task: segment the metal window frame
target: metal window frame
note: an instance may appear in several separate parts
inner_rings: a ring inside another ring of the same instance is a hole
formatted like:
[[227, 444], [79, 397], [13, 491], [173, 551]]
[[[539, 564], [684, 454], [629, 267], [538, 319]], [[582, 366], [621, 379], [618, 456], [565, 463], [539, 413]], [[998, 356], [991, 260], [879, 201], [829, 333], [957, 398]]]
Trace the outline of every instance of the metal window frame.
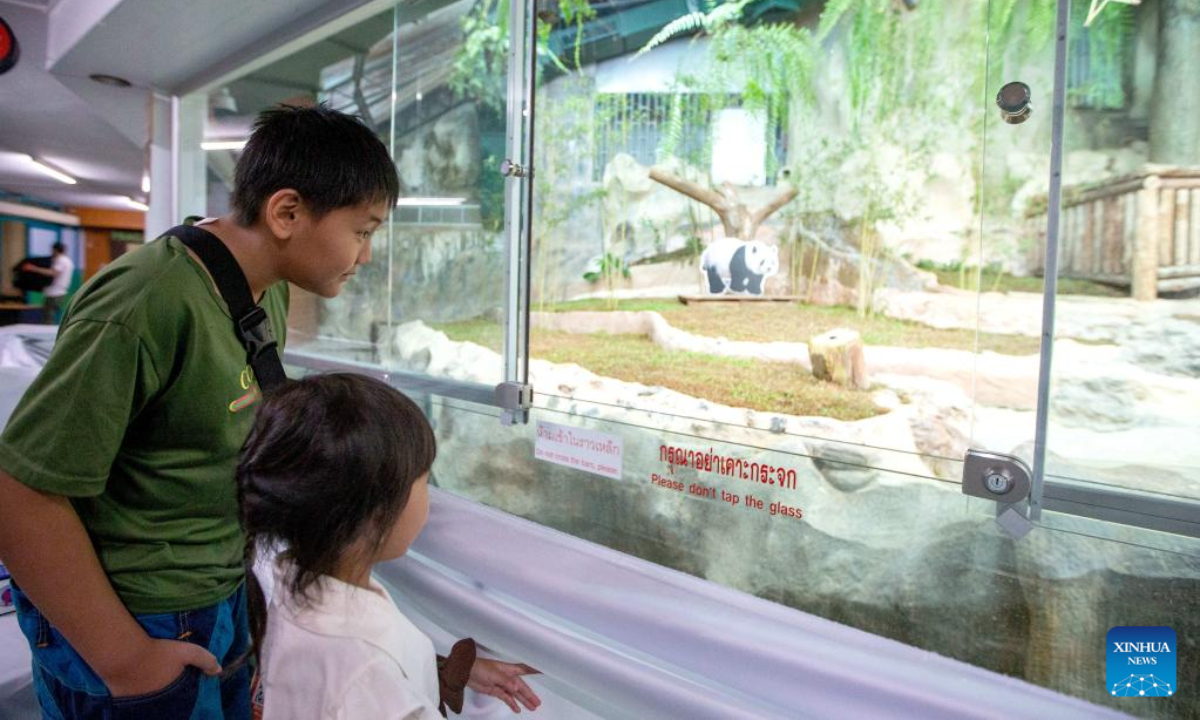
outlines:
[[1058, 0], [1052, 119], [1050, 182], [1048, 200], [1041, 343], [1035, 426], [1033, 469], [1028, 507], [1029, 519], [1036, 522], [1041, 519], [1044, 510], [1157, 531], [1200, 538], [1200, 499], [1155, 495], [1134, 490], [1047, 476], [1046, 461], [1053, 354], [1057, 300], [1058, 259], [1061, 224], [1062, 190], [1070, 16], [1070, 0]]
[[1040, 360], [1036, 409], [1032, 484], [1029, 502], [1029, 518], [1035, 521], [1040, 519], [1043, 503], [1050, 393], [1052, 378], [1052, 360], [1057, 299], [1058, 253], [1062, 196], [1062, 180], [1063, 146], [1065, 130], [1066, 74], [1069, 45], [1070, 0], [1058, 0], [1051, 141], [1051, 156], [1043, 294], [1042, 330], [1040, 344]]
[[[524, 171], [505, 177], [505, 235], [506, 263], [505, 284], [504, 381], [496, 389], [494, 404], [503, 409], [502, 423], [528, 422], [531, 389], [528, 383], [529, 351], [530, 267], [532, 239], [535, 96], [534, 80], [536, 76], [536, 17], [531, 3], [516, 1], [510, 4], [509, 32], [510, 42], [508, 83], [506, 141], [509, 161], [517, 163]], [[506, 387], [513, 389], [515, 393], [502, 392]], [[515, 401], [518, 395], [526, 402]]]
[[1044, 510], [1200, 539], [1200, 501], [1173, 496], [1153, 495], [1133, 490], [1062, 478], [1044, 483], [1042, 501]]

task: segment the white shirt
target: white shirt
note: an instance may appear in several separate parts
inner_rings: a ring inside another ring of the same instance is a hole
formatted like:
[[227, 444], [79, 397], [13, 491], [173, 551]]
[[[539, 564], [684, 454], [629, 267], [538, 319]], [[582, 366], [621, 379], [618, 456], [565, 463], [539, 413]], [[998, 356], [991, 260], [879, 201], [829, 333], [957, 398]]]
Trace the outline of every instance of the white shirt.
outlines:
[[324, 575], [311, 591], [308, 603], [297, 602], [286, 590], [287, 564], [278, 564], [262, 656], [262, 681], [264, 720], [318, 718], [322, 720], [443, 720], [437, 710], [438, 689], [436, 659], [432, 642], [399, 611], [386, 590], [372, 577], [369, 588], [359, 588]]
[[61, 297], [65, 296], [73, 276], [74, 263], [65, 253], [56, 255], [52, 260], [51, 269], [55, 274], [54, 278], [50, 284], [43, 290], [43, 294], [48, 297]]

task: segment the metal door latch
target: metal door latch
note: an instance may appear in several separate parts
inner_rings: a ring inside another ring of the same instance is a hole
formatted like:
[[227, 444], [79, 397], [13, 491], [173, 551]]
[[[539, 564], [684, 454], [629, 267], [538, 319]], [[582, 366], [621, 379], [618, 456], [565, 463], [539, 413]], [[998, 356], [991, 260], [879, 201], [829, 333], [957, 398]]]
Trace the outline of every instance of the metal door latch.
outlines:
[[495, 403], [502, 409], [501, 424], [508, 426], [528, 422], [528, 412], [532, 405], [533, 390], [531, 385], [514, 382], [502, 382], [495, 387]]
[[1014, 539], [1019, 539], [1032, 530], [1033, 524], [1028, 518], [1028, 500], [1031, 490], [1031, 472], [1024, 462], [1013, 456], [971, 449], [967, 452], [964, 463], [962, 486], [963, 493], [997, 502], [996, 523]]

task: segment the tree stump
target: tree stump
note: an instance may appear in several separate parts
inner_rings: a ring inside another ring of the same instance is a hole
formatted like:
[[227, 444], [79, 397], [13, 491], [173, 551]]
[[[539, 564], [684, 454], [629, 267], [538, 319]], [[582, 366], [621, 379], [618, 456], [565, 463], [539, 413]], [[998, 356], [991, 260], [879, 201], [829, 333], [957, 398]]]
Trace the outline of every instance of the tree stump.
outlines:
[[858, 332], [849, 329], [839, 328], [810, 339], [808, 346], [813, 375], [819, 379], [828, 380], [852, 389], [867, 389], [868, 381], [861, 338]]

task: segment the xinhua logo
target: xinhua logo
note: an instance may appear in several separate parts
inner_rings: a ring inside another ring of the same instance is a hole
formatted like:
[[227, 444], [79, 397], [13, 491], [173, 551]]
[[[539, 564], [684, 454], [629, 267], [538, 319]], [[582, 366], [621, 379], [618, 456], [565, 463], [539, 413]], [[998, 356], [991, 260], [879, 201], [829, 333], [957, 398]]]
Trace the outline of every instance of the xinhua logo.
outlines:
[[1175, 630], [1166, 626], [1144, 627], [1117, 626], [1111, 629], [1106, 637], [1107, 653], [1106, 672], [1107, 688], [1111, 695], [1122, 697], [1170, 697], [1177, 691], [1176, 680], [1176, 661], [1177, 643]]

